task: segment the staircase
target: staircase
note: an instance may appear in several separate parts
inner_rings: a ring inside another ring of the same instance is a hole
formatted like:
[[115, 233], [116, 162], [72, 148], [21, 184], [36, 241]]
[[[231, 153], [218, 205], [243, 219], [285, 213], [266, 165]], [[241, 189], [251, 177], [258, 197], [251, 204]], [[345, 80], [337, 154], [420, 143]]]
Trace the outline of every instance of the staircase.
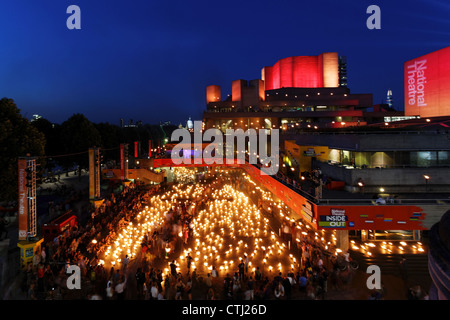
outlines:
[[429, 277], [428, 264], [428, 255], [426, 254], [374, 254], [369, 257], [359, 252], [353, 251], [351, 253], [351, 257], [360, 263], [360, 269], [366, 270], [369, 265], [376, 265], [380, 267], [382, 274], [389, 274], [397, 276], [401, 276], [400, 267], [400, 262], [403, 255], [406, 259], [407, 272], [408, 276]]

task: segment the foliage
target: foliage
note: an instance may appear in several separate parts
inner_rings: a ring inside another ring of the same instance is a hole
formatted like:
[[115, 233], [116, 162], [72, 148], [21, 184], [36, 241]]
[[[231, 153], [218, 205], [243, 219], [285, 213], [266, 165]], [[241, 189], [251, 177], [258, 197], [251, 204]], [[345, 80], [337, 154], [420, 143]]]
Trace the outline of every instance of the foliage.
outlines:
[[44, 134], [39, 131], [25, 118], [21, 114], [15, 103], [12, 99], [2, 98], [0, 101], [0, 155], [0, 201], [6, 201], [17, 200], [18, 192], [18, 158], [29, 155], [32, 156], [43, 156], [45, 152], [45, 146], [46, 142]]

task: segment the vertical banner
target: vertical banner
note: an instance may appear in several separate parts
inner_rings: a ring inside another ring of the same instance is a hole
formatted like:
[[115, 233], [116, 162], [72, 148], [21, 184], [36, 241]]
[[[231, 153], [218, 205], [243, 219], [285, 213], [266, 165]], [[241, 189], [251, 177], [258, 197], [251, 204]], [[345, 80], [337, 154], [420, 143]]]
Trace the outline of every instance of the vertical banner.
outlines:
[[158, 140], [158, 155], [160, 152], [160, 140]]
[[92, 149], [89, 149], [89, 199], [94, 201], [96, 192], [95, 185], [95, 177], [96, 173], [95, 166], [95, 160], [94, 149], [90, 148]]
[[149, 140], [149, 144], [148, 149], [149, 150], [148, 153], [148, 157], [151, 158], [152, 148], [152, 142], [153, 141]]
[[125, 163], [124, 148], [124, 144], [121, 144], [120, 147], [120, 162], [121, 176], [121, 180], [124, 180], [125, 178]]
[[139, 147], [138, 141], [135, 141], [134, 144], [134, 157], [137, 158], [138, 158], [139, 154], [138, 149], [138, 145]]
[[18, 195], [19, 199], [18, 200], [19, 204], [18, 209], [18, 222], [19, 240], [26, 240], [27, 236], [28, 222], [27, 223], [28, 215], [27, 190], [27, 185], [26, 187], [27, 181], [26, 177], [27, 159], [18, 159]]

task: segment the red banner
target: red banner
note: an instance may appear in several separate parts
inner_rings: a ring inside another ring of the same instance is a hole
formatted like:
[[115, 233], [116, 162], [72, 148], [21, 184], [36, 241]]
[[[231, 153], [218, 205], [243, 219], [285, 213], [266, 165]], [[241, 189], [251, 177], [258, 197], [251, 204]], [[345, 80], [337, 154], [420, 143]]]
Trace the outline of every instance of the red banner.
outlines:
[[121, 176], [121, 180], [124, 180], [125, 178], [125, 161], [124, 148], [124, 144], [121, 144], [120, 147], [120, 162]]
[[149, 150], [148, 153], [148, 157], [151, 158], [152, 148], [152, 142], [153, 141], [149, 140], [149, 148], [148, 146]]

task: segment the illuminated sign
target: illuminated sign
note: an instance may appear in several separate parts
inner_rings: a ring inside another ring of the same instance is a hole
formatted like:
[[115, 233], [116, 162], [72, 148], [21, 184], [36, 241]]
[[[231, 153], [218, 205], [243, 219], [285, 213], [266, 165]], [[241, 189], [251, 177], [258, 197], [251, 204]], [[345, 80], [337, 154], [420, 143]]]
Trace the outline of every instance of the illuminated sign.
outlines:
[[304, 156], [313, 157], [316, 155], [315, 152], [314, 148], [308, 148], [308, 149], [304, 151]]
[[345, 214], [345, 209], [338, 209], [332, 208], [331, 207], [330, 212], [331, 215], [320, 215], [318, 224], [320, 227], [329, 228], [346, 228], [347, 226], [348, 217]]
[[442, 49], [406, 62], [404, 66], [404, 84], [405, 114], [407, 116], [433, 117], [442, 116], [450, 116], [450, 47]]
[[408, 85], [407, 87], [408, 99], [408, 104], [411, 106], [426, 107], [427, 105], [425, 102], [425, 91], [426, 79], [425, 72], [427, 68], [426, 64], [428, 60], [424, 59], [424, 60], [415, 61], [411, 64], [407, 66], [407, 70], [406, 70], [408, 77], [407, 81]]

